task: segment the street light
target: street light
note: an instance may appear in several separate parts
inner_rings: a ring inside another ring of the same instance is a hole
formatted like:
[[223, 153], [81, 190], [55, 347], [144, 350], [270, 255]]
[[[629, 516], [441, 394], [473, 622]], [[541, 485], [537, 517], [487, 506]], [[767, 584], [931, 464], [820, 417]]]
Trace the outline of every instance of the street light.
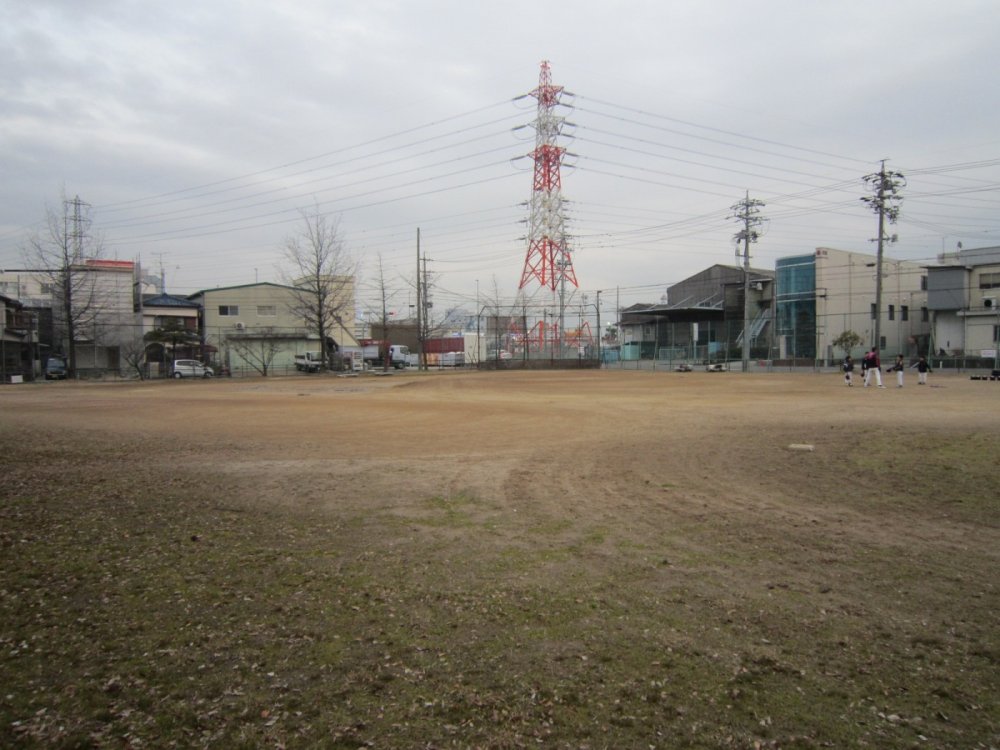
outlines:
[[480, 321], [482, 314], [489, 305], [484, 305], [479, 310], [476, 317], [477, 319], [477, 326], [476, 331], [477, 335], [476, 344], [476, 350], [477, 354], [476, 359], [476, 365], [477, 369], [481, 369], [481, 342]]
[[597, 353], [598, 369], [601, 365], [601, 333], [600, 300], [600, 296], [603, 290], [596, 290], [596, 303], [583, 303], [581, 307], [586, 308], [593, 307], [596, 312], [597, 344]]

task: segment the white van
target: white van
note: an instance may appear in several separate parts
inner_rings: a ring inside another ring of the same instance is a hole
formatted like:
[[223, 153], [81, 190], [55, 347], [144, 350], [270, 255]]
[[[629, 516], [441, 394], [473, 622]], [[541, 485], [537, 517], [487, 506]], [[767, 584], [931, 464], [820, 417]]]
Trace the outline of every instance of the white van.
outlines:
[[174, 361], [172, 369], [172, 377], [177, 379], [187, 377], [193, 377], [210, 378], [214, 376], [214, 371], [209, 367], [196, 360], [190, 360], [183, 359]]

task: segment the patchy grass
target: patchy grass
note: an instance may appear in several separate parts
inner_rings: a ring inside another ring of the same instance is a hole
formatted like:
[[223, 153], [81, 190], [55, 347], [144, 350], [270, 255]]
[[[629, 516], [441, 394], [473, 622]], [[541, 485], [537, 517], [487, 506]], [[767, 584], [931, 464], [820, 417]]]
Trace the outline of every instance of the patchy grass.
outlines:
[[[514, 514], [469, 489], [452, 496], [402, 492], [396, 508], [365, 513], [365, 500], [304, 507], [259, 502], [220, 483], [210, 464], [184, 461], [207, 448], [139, 439], [115, 442], [115, 462], [108, 462], [108, 443], [80, 432], [0, 432], [5, 477], [0, 502], [0, 745], [7, 747], [179, 747], [780, 748], [990, 748], [1000, 744], [995, 533], [972, 533], [995, 521], [997, 455], [992, 443], [961, 433], [937, 438], [939, 450], [925, 464], [900, 460], [901, 449], [918, 456], [924, 441], [905, 439], [883, 449], [844, 449], [838, 462], [778, 467], [791, 484], [826, 482], [848, 470], [858, 482], [898, 488], [871, 502], [853, 495], [838, 513], [870, 514], [851, 519], [814, 517], [830, 510], [814, 496], [772, 507], [714, 506], [689, 491], [681, 498], [692, 510], [662, 504], [663, 488], [680, 495], [686, 481], [606, 485], [591, 515], [561, 517], [551, 506], [519, 500]], [[875, 534], [885, 508], [948, 540]], [[961, 459], [959, 472], [938, 470]]]

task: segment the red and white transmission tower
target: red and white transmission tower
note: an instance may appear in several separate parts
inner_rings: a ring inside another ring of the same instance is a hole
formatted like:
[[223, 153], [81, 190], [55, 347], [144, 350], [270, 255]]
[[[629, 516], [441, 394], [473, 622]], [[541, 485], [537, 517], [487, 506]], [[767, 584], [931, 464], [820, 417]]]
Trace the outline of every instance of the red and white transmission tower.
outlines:
[[554, 114], [564, 87], [553, 85], [549, 61], [542, 61], [538, 87], [530, 93], [538, 102], [536, 119], [534, 125], [536, 132], [536, 145], [532, 155], [534, 162], [534, 173], [529, 222], [528, 247], [519, 289], [523, 290], [533, 278], [553, 291], [564, 288], [566, 282], [578, 286], [565, 234], [562, 204], [560, 167], [565, 149], [556, 144], [564, 119]]

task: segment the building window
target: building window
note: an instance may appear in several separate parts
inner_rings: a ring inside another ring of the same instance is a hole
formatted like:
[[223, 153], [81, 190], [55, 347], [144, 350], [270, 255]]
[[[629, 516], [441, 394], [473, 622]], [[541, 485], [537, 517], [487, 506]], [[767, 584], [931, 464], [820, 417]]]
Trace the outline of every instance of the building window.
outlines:
[[928, 278], [925, 274], [920, 277], [920, 291], [928, 291]]
[[239, 305], [219, 305], [218, 312], [219, 316], [239, 316]]
[[888, 320], [895, 320], [895, 306], [891, 304], [888, 307]]
[[979, 289], [985, 289], [1000, 288], [1000, 272], [995, 272], [993, 273], [981, 273], [979, 280]]
[[929, 322], [929, 309], [926, 307], [921, 307], [921, 322]]
[[42, 295], [51, 295], [55, 294], [56, 290], [56, 285], [52, 283], [40, 283], [40, 290]]
[[0, 282], [0, 294], [12, 297], [16, 299], [19, 295], [19, 284], [16, 282]]
[[276, 305], [257, 305], [257, 317], [276, 317]]
[[908, 306], [902, 305], [900, 307], [900, 317], [901, 321], [908, 321], [909, 317], [909, 310]]
[[876, 320], [876, 305], [872, 302], [870, 309], [870, 316], [872, 320]]

